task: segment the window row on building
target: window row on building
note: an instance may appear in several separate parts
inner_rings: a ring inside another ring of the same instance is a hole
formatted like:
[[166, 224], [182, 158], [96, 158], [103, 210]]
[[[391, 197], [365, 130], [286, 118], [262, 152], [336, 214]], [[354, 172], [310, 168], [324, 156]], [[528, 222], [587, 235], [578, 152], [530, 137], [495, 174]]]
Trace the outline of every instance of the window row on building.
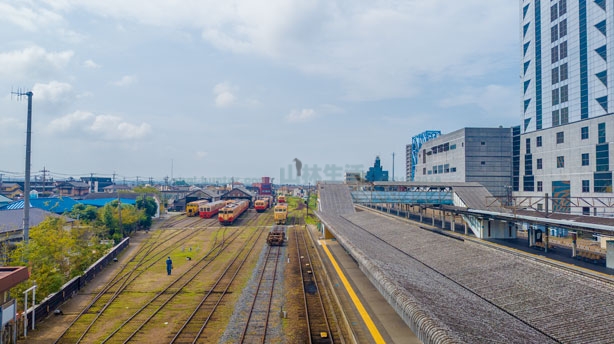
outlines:
[[456, 167], [452, 167], [451, 168], [449, 164], [442, 164], [434, 166], [433, 165], [432, 169], [427, 170], [426, 168], [423, 168], [423, 175], [441, 174], [450, 173], [454, 173], [457, 171]]

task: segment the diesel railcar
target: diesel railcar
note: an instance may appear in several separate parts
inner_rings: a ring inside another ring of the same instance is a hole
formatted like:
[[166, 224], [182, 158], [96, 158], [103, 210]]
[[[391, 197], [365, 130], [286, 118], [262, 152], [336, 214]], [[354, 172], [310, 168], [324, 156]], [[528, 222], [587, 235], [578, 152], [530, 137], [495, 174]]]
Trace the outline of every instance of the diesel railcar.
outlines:
[[186, 206], [186, 215], [189, 217], [198, 216], [199, 214], [199, 210], [201, 205], [208, 203], [208, 201], [206, 200], [196, 200], [198, 201], [189, 202]]
[[284, 195], [279, 195], [277, 198], [277, 203], [286, 203], [286, 196]]
[[209, 203], [201, 204], [199, 210], [199, 214], [201, 218], [210, 218], [218, 214], [219, 210], [225, 206], [227, 202], [223, 201], [216, 201]]
[[225, 225], [230, 225], [244, 212], [248, 209], [249, 205], [249, 201], [245, 200], [240, 200], [227, 205], [219, 210], [218, 217], [220, 224]]
[[286, 203], [280, 203], [274, 207], [274, 220], [277, 225], [286, 224], [288, 212], [288, 208]]
[[259, 199], [255, 201], [254, 206], [257, 212], [261, 213], [265, 211], [269, 208], [269, 199], [267, 198], [262, 198], [264, 199]]

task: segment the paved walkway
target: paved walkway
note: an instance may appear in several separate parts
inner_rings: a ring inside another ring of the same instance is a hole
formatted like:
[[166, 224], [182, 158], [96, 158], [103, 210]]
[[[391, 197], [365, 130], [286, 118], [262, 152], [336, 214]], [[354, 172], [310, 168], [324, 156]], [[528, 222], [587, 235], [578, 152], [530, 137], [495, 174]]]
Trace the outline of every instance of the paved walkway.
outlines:
[[[338, 242], [334, 240], [326, 240], [326, 245], [364, 307], [372, 320], [382, 338], [385, 343], [397, 343], [416, 344], [421, 343], [411, 330], [388, 303], [379, 292], [362, 272], [359, 268], [357, 264]], [[353, 321], [351, 325], [357, 338], [358, 343], [379, 343], [374, 340], [374, 336], [369, 334], [370, 330], [364, 321]], [[333, 286], [337, 289], [337, 293], [343, 293], [343, 298], [349, 301], [350, 297], [342, 282], [338, 275], [334, 274], [334, 276], [330, 276], [332, 280]], [[354, 312], [352, 319], [360, 319], [360, 313], [355, 303], [351, 310], [345, 310]], [[325, 264], [332, 264], [326, 255], [320, 249], [322, 258]], [[312, 228], [312, 233], [314, 237], [318, 237], [318, 232]]]

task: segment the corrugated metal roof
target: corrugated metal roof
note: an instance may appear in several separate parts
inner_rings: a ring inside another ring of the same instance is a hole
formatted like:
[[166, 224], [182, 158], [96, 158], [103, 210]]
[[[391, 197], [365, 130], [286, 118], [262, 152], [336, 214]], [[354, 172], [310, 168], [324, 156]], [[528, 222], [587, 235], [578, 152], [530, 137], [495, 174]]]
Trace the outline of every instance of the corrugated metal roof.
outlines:
[[[79, 202], [86, 205], [90, 205], [98, 207], [102, 207], [109, 203], [110, 203], [117, 200], [117, 198], [97, 198], [99, 199], [94, 199], [82, 200]], [[122, 204], [128, 204], [133, 205], [137, 202], [136, 201], [135, 199], [120, 198]]]
[[512, 212], [508, 209], [503, 207], [500, 203], [485, 187], [478, 183], [465, 183], [469, 185], [457, 185], [453, 187], [453, 191], [465, 204], [467, 208], [485, 210], [507, 213]]
[[[53, 198], [30, 198], [30, 208], [37, 208], [56, 213], [56, 214], [60, 214], [71, 211], [74, 206], [79, 203], [73, 199], [69, 197]], [[25, 204], [24, 200], [20, 200], [7, 205], [6, 208], [8, 210], [12, 210], [23, 209]]]

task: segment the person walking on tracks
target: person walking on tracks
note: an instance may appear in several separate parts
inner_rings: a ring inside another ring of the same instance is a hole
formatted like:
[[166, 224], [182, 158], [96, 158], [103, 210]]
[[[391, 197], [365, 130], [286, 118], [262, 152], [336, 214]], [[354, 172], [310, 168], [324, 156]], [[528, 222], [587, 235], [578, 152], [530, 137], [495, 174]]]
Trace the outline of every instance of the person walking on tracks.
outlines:
[[169, 275], [171, 275], [171, 271], [173, 267], [171, 258], [169, 257], [171, 256], [169, 256], [166, 261], [166, 267], [168, 276]]

